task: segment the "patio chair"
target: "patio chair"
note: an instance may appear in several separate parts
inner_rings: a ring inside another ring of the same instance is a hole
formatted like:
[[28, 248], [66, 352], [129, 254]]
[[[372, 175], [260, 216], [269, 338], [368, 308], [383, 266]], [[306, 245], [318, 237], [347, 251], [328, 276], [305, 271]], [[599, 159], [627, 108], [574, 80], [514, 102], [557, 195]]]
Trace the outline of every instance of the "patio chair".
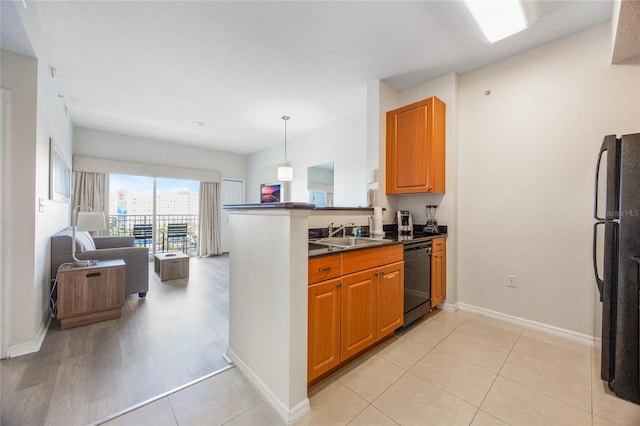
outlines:
[[[173, 243], [182, 242], [182, 251], [186, 253], [187, 231], [188, 224], [184, 223], [178, 224], [168, 224], [167, 229], [166, 235], [167, 251], [169, 248], [169, 243]], [[165, 252], [165, 240], [163, 237], [163, 244], [162, 251]]]
[[153, 230], [151, 224], [134, 224], [133, 233], [135, 244], [138, 245], [146, 246], [152, 243], [153, 239]]

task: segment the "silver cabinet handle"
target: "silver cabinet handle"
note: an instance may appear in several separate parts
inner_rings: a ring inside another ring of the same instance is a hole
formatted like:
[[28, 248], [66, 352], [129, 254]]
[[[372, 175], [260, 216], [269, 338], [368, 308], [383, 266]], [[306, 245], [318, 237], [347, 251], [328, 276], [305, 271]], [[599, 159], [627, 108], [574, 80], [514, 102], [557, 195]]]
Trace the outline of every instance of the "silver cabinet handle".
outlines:
[[319, 272], [327, 272], [331, 270], [332, 268], [330, 265], [329, 267], [321, 268], [318, 269]]

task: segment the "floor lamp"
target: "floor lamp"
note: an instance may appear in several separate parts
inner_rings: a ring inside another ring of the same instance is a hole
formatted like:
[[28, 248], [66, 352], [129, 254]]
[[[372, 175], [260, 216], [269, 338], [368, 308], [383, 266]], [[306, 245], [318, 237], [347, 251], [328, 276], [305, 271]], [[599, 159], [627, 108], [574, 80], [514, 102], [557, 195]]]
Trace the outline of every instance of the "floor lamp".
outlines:
[[[75, 266], [84, 267], [95, 265], [98, 260], [80, 260], [76, 258], [76, 246], [77, 242], [76, 237], [76, 230], [81, 231], [98, 231], [107, 230], [104, 214], [103, 212], [94, 212], [90, 206], [84, 205], [77, 205], [72, 212], [72, 236], [73, 240], [72, 249], [72, 255]], [[85, 206], [89, 211], [84, 212], [78, 211]]]

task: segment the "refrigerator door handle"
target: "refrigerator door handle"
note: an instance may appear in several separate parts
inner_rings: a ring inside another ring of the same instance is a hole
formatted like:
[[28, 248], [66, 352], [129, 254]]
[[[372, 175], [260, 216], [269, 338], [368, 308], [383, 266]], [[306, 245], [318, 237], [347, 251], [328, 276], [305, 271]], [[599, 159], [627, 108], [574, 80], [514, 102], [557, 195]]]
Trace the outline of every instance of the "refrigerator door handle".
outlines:
[[598, 270], [597, 259], [597, 230], [598, 226], [606, 224], [604, 221], [599, 221], [594, 224], [593, 231], [593, 264], [596, 283], [600, 294], [600, 301], [603, 301], [603, 286], [604, 282], [600, 275]]
[[[594, 200], [594, 218], [599, 221], [603, 221], [606, 219], [598, 216], [598, 209], [599, 187], [599, 175], [603, 153], [607, 151], [608, 147], [608, 138], [605, 137], [601, 146], [598, 156], [595, 172], [595, 177]], [[595, 235], [594, 240], [595, 242]]]

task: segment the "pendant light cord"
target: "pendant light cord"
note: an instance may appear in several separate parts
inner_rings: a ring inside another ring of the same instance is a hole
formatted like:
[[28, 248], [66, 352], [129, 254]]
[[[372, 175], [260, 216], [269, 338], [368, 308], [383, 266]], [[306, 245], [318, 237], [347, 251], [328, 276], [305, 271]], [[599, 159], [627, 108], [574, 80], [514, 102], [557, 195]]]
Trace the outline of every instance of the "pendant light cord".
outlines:
[[282, 119], [284, 120], [285, 126], [285, 133], [284, 156], [284, 160], [285, 158], [284, 166], [287, 167], [287, 119], [288, 121], [290, 117], [288, 116], [283, 116]]

